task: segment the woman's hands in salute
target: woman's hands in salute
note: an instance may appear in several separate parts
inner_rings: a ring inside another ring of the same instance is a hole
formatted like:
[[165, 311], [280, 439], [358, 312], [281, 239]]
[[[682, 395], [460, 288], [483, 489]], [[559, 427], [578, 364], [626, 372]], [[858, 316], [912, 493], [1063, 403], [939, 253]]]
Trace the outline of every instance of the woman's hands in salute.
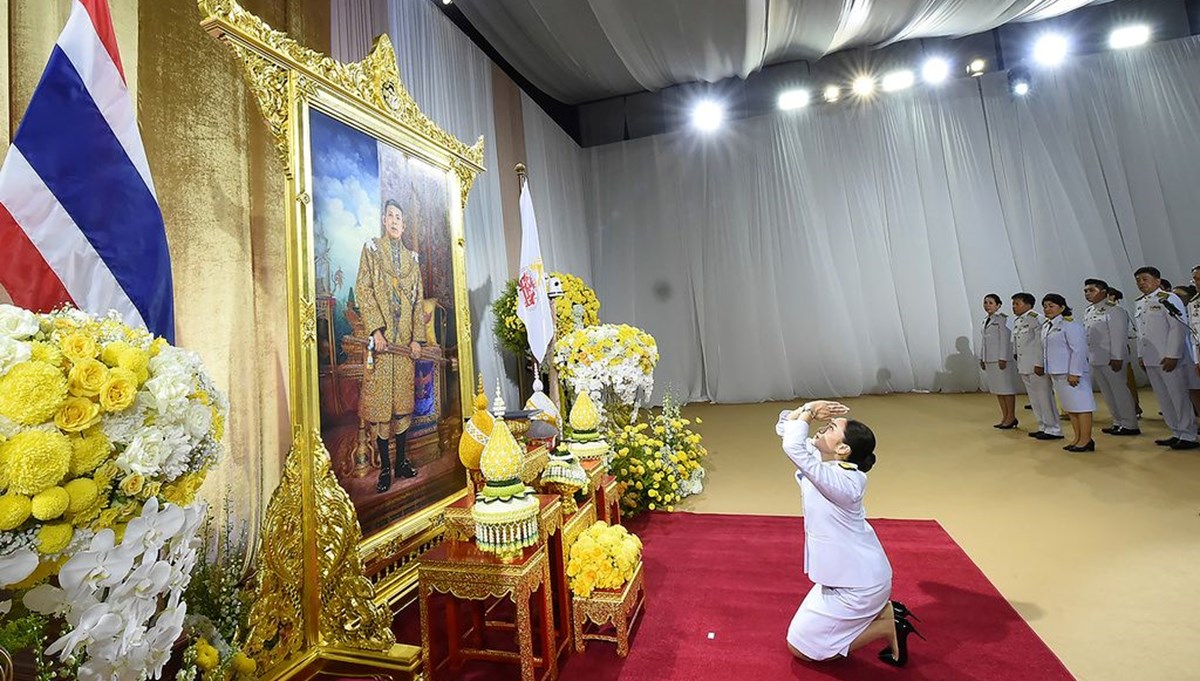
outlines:
[[827, 420], [844, 415], [849, 412], [849, 408], [840, 402], [825, 400], [819, 400], [807, 403], [789, 414], [789, 420], [803, 419], [810, 422], [814, 420]]

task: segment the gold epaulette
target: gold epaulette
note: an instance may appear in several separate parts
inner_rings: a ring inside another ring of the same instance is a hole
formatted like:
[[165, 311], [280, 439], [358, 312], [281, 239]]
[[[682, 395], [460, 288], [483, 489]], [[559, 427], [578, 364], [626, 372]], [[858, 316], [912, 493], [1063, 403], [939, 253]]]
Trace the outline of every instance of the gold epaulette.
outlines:
[[1067, 315], [1063, 315], [1064, 320], [1068, 322], [1073, 321], [1073, 316]]
[[843, 461], [839, 461], [838, 464], [841, 468], [849, 470], [857, 470], [858, 468], [856, 464], [845, 462]]

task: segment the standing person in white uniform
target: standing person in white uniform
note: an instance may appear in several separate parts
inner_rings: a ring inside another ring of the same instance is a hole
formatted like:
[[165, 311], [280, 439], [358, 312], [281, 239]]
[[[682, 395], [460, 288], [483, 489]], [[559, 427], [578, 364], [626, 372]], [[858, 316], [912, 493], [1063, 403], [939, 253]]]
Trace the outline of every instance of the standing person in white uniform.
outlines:
[[1154, 441], [1156, 444], [1178, 450], [1188, 450], [1200, 447], [1197, 441], [1197, 423], [1188, 392], [1188, 350], [1186, 344], [1188, 324], [1182, 302], [1174, 294], [1161, 290], [1161, 275], [1155, 267], [1142, 267], [1135, 272], [1135, 280], [1139, 289], [1143, 294], [1137, 301], [1136, 323], [1138, 335], [1139, 358], [1149, 378], [1166, 423], [1171, 432], [1171, 437]]
[[1092, 426], [1095, 403], [1091, 384], [1086, 333], [1083, 325], [1073, 319], [1071, 309], [1061, 294], [1051, 293], [1043, 297], [1043, 310], [1047, 318], [1043, 331], [1043, 342], [1045, 349], [1045, 370], [1052, 378], [1055, 393], [1064, 409], [1069, 415], [1075, 440], [1062, 449], [1073, 452], [1095, 451], [1095, 444], [1092, 435]]
[[[805, 571], [814, 584], [791, 621], [786, 637], [791, 653], [803, 661], [822, 661], [846, 656], [852, 651], [880, 639], [889, 643], [878, 655], [889, 665], [904, 666], [907, 662], [907, 636], [915, 631], [907, 618], [910, 614], [904, 604], [890, 601], [892, 568], [873, 529], [867, 521], [863, 505], [868, 472], [875, 462], [875, 436], [866, 425], [842, 417], [849, 409], [838, 402], [815, 401], [793, 411], [782, 411], [776, 426], [785, 453], [797, 468], [796, 479], [803, 493], [805, 548]], [[810, 439], [809, 426], [814, 419], [829, 421]]]
[[985, 374], [985, 381], [989, 391], [997, 397], [1002, 413], [1001, 422], [993, 426], [999, 429], [1011, 429], [1019, 425], [1015, 415], [1016, 373], [1010, 365], [1013, 356], [1011, 333], [1007, 323], [1007, 317], [1002, 311], [1002, 301], [997, 294], [988, 294], [983, 300], [983, 307], [987, 315], [981, 325], [979, 341], [979, 354], [980, 366]]
[[1090, 304], [1084, 316], [1084, 324], [1087, 336], [1088, 354], [1093, 382], [1097, 385], [1113, 417], [1113, 426], [1101, 430], [1107, 434], [1117, 436], [1128, 436], [1139, 435], [1134, 399], [1128, 388], [1126, 380], [1126, 369], [1128, 354], [1129, 315], [1123, 308], [1109, 302], [1107, 281], [1092, 278], [1084, 281], [1083, 294]]
[[1186, 316], [1188, 323], [1188, 332], [1187, 345], [1190, 352], [1191, 370], [1188, 375], [1190, 394], [1194, 412], [1200, 415], [1200, 265], [1191, 270], [1192, 280], [1194, 284], [1193, 288], [1197, 291], [1186, 304]]
[[1012, 307], [1016, 317], [1013, 328], [1013, 340], [1017, 369], [1025, 386], [1033, 412], [1038, 421], [1039, 430], [1029, 432], [1029, 437], [1045, 440], [1064, 439], [1061, 428], [1050, 376], [1045, 373], [1042, 335], [1044, 319], [1032, 309], [1036, 302], [1035, 297], [1026, 291], [1012, 295]]

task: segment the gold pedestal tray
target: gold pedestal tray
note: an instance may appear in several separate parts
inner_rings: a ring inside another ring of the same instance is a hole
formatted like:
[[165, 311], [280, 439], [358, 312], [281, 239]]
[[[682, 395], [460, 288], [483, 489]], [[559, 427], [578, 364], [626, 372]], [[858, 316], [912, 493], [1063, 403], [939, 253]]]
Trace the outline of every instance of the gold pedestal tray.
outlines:
[[[640, 561], [632, 578], [619, 590], [594, 590], [589, 597], [575, 596], [573, 603], [573, 634], [576, 652], [585, 651], [585, 640], [599, 640], [616, 643], [618, 656], [623, 657], [628, 655], [629, 637], [631, 629], [644, 608], [645, 594], [643, 575], [643, 566]], [[600, 633], [607, 624], [613, 626], [616, 631], [615, 636]], [[597, 626], [595, 633], [585, 631], [585, 625], [589, 620]]]

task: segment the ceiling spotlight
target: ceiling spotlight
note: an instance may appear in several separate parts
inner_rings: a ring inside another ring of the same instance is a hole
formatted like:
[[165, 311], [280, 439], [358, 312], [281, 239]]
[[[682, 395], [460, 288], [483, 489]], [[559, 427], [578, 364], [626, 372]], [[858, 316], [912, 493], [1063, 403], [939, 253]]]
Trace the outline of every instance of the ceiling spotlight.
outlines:
[[831, 103], [837, 102], [840, 98], [841, 93], [839, 87], [835, 85], [829, 85], [824, 88], [823, 93], [823, 97], [826, 102]]
[[915, 79], [914, 73], [910, 70], [905, 69], [889, 73], [884, 76], [882, 80], [882, 90], [890, 92], [906, 89], [914, 85]]
[[1028, 94], [1031, 88], [1031, 79], [1028, 70], [1022, 67], [1018, 67], [1009, 71], [1008, 76], [1008, 82], [1011, 93], [1015, 96], [1022, 97]]
[[1149, 42], [1151, 34], [1150, 26], [1146, 25], [1133, 25], [1114, 29], [1110, 35], [1109, 42], [1110, 49], [1124, 49], [1141, 45]]
[[950, 65], [945, 59], [938, 57], [934, 57], [927, 60], [922, 67], [922, 78], [926, 83], [935, 84], [941, 83], [949, 77], [950, 69]]
[[697, 104], [693, 110], [692, 115], [692, 123], [695, 128], [704, 132], [710, 132], [719, 128], [723, 122], [725, 117], [725, 108], [720, 104], [711, 100], [704, 100]]
[[802, 108], [806, 106], [810, 103], [810, 93], [806, 90], [800, 89], [786, 91], [780, 94], [777, 101], [777, 105], [780, 110], [790, 110]]
[[869, 76], [862, 76], [855, 79], [852, 84], [852, 89], [853, 93], [861, 97], [865, 97], [871, 95], [875, 89], [875, 82], [873, 78]]
[[1044, 66], [1057, 66], [1064, 61], [1069, 51], [1069, 42], [1062, 34], [1045, 34], [1038, 39], [1034, 45], [1033, 54], [1035, 61]]
[[975, 58], [967, 65], [967, 73], [972, 77], [978, 77], [983, 75], [986, 69], [986, 61], [981, 58]]
[[450, 5], [452, 2], [452, 0], [441, 0], [442, 4], [445, 5]]

